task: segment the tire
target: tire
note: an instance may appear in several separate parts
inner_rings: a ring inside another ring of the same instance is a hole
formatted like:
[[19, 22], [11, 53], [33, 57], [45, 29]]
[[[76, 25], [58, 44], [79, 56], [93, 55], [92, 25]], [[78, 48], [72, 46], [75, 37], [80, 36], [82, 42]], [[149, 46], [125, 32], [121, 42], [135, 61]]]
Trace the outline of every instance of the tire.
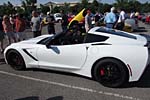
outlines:
[[18, 70], [25, 70], [26, 66], [25, 65], [24, 59], [23, 58], [19, 52], [15, 50], [9, 50], [6, 54], [6, 59], [8, 63], [13, 69]]
[[115, 59], [106, 58], [108, 59], [99, 60], [101, 61], [97, 62], [95, 66], [94, 65], [93, 74], [94, 79], [96, 79], [96, 81], [100, 82], [103, 86], [110, 87], [114, 88], [122, 86], [122, 85], [128, 81], [129, 77], [128, 71], [127, 67], [120, 61]]

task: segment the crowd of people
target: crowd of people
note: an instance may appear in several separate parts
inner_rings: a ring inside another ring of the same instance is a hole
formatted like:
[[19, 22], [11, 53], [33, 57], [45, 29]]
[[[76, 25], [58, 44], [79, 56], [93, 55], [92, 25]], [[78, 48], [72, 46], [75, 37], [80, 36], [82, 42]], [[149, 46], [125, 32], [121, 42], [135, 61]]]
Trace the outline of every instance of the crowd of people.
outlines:
[[[92, 13], [88, 10], [87, 11], [87, 15], [85, 17], [85, 26], [86, 32], [91, 28], [95, 26], [96, 26], [100, 25], [101, 26], [106, 26], [104, 27], [120, 30], [124, 30], [125, 28], [125, 20], [128, 19], [134, 19], [136, 23], [137, 21], [138, 14], [137, 14], [133, 11], [127, 13], [123, 8], [120, 8], [116, 9], [115, 7], [111, 7], [110, 9], [111, 10], [103, 14], [101, 14], [97, 12], [96, 12], [95, 16], [94, 14], [90, 14]], [[94, 25], [92, 22], [94, 18]], [[100, 21], [101, 23], [101, 25], [99, 23]]]
[[1, 54], [4, 50], [4, 41], [5, 37], [6, 37], [8, 41], [8, 45], [9, 45], [13, 42], [17, 42], [25, 39], [26, 37], [24, 33], [25, 28], [26, 24], [25, 20], [23, 19], [23, 15], [19, 14], [14, 15], [16, 16], [9, 15], [11, 16], [5, 15], [1, 18], [0, 19], [0, 40]]
[[[4, 49], [4, 40], [5, 38], [8, 42], [8, 44], [5, 43], [6, 45], [10, 45], [12, 43], [18, 42], [26, 39], [26, 32], [24, 32], [27, 26], [27, 22], [22, 14], [18, 14], [18, 13], [14, 15], [5, 15], [2, 17], [0, 17], [0, 51], [2, 54], [5, 48]], [[43, 18], [45, 18], [36, 11], [32, 11], [32, 17], [30, 21], [30, 26], [33, 33], [33, 37], [36, 37], [41, 35], [43, 25], [47, 25], [47, 30], [48, 34], [55, 34], [55, 20], [53, 15], [49, 12], [47, 14], [46, 18], [46, 22], [43, 22]], [[61, 20], [62, 30], [65, 31], [67, 30], [67, 26], [69, 22], [68, 23], [68, 18], [66, 14], [65, 14], [63, 10], [61, 11], [62, 17], [62, 22]]]
[[[125, 9], [120, 9], [116, 10], [115, 7], [112, 7], [110, 10], [110, 12], [106, 12], [103, 18], [104, 18], [104, 22], [103, 22], [106, 27], [109, 28], [114, 28], [119, 30], [123, 30], [125, 24], [125, 20], [127, 17], [126, 18], [126, 14], [124, 10]], [[86, 33], [91, 27], [92, 29], [93, 24], [92, 26], [92, 20], [90, 19], [92, 19], [90, 15], [91, 12], [88, 10], [87, 11], [87, 15], [85, 17], [85, 25]], [[97, 12], [94, 17], [95, 19], [95, 26], [99, 25], [98, 24], [98, 20], [100, 19], [100, 15], [99, 17]]]
[[[21, 14], [16, 14], [15, 16], [9, 15], [5, 15], [1, 18], [0, 19], [0, 48], [2, 54], [4, 50], [4, 40], [5, 38], [8, 40], [8, 44], [9, 46], [12, 42], [16, 42], [21, 41], [26, 39], [26, 33], [24, 32], [26, 28], [27, 25], [26, 20], [25, 20], [23, 15]], [[47, 25], [47, 28], [48, 34], [55, 34], [55, 27], [54, 27], [56, 22], [55, 21], [54, 16], [49, 12], [47, 12], [47, 15], [45, 21], [44, 20], [43, 14], [40, 15], [37, 11], [32, 11], [32, 17], [30, 21], [30, 26], [32, 30], [33, 34], [33, 37], [36, 37], [41, 35], [41, 33], [43, 25]], [[112, 7], [110, 10], [110, 12], [108, 12], [103, 16], [104, 20], [104, 22], [107, 28], [115, 28], [119, 30], [123, 30], [124, 24], [125, 24], [126, 14], [124, 10], [122, 9], [120, 9], [116, 10], [115, 7]], [[93, 21], [91, 14], [92, 14], [90, 10], [86, 10], [86, 13], [84, 21], [84, 26], [85, 32], [88, 32], [92, 27], [97, 26], [98, 26], [99, 20], [100, 20], [102, 16], [97, 12], [96, 13], [94, 16], [94, 20], [95, 22], [93, 26], [92, 19]], [[67, 14], [65, 14], [63, 10], [60, 12], [62, 16], [61, 24], [63, 32], [64, 32], [68, 29], [68, 25], [69, 23]], [[131, 13], [130, 17], [134, 17], [134, 13]]]

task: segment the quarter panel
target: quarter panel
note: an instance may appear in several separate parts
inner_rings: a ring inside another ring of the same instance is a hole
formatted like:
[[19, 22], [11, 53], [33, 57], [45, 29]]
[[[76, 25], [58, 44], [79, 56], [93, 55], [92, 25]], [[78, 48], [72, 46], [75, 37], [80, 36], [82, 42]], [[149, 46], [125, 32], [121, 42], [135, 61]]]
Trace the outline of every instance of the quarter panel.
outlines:
[[[141, 76], [143, 72], [147, 65], [148, 59], [148, 51], [146, 47], [135, 46], [131, 46], [123, 45], [125, 46], [115, 45], [99, 45], [97, 46], [93, 46], [89, 47], [88, 51], [88, 55], [87, 60], [83, 68], [83, 72], [85, 73], [90, 76], [91, 76], [91, 68], [95, 62], [99, 59], [106, 57], [111, 57], [116, 58], [122, 61], [125, 65], [129, 64], [131, 68], [132, 72], [132, 77], [130, 74], [129, 81], [135, 81], [139, 80], [139, 79]], [[90, 70], [87, 71], [87, 70], [84, 72], [84, 69], [85, 67]]]

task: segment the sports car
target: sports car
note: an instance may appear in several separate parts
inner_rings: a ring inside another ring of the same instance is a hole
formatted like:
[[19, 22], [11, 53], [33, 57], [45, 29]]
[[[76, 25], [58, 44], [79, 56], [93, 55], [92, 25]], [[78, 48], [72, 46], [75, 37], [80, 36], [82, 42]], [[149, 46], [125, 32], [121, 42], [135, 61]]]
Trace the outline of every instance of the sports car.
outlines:
[[72, 73], [81, 75], [92, 78], [99, 82], [103, 85], [109, 87], [119, 87], [128, 82], [134, 81], [138, 81], [144, 72], [145, 68], [149, 65], [149, 53], [148, 48], [150, 47], [149, 42], [149, 35], [143, 35], [133, 34], [117, 30], [107, 28], [103, 27], [94, 27], [87, 33], [82, 33], [79, 31], [74, 31], [73, 29], [69, 29], [65, 32], [58, 33], [55, 35], [43, 35], [38, 37], [12, 44], [5, 49], [4, 54], [5, 59], [7, 64], [9, 64], [13, 68], [17, 70], [23, 70], [27, 68], [41, 68]]

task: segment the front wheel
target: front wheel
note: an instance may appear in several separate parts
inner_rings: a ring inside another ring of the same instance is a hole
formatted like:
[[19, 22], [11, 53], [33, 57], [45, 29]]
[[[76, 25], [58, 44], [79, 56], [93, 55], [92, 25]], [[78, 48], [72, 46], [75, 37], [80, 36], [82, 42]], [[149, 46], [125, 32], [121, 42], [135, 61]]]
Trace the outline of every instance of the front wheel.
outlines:
[[94, 78], [103, 85], [109, 87], [113, 87], [113, 88], [122, 86], [122, 85], [128, 81], [128, 71], [126, 67], [121, 61], [115, 59], [111, 59], [107, 58], [109, 59], [104, 59], [100, 61], [97, 63], [96, 64], [94, 67], [93, 74]]
[[7, 52], [6, 55], [6, 59], [8, 63], [13, 69], [18, 70], [23, 70], [27, 67], [25, 67], [25, 63], [23, 58], [19, 52], [15, 50], [11, 50]]

